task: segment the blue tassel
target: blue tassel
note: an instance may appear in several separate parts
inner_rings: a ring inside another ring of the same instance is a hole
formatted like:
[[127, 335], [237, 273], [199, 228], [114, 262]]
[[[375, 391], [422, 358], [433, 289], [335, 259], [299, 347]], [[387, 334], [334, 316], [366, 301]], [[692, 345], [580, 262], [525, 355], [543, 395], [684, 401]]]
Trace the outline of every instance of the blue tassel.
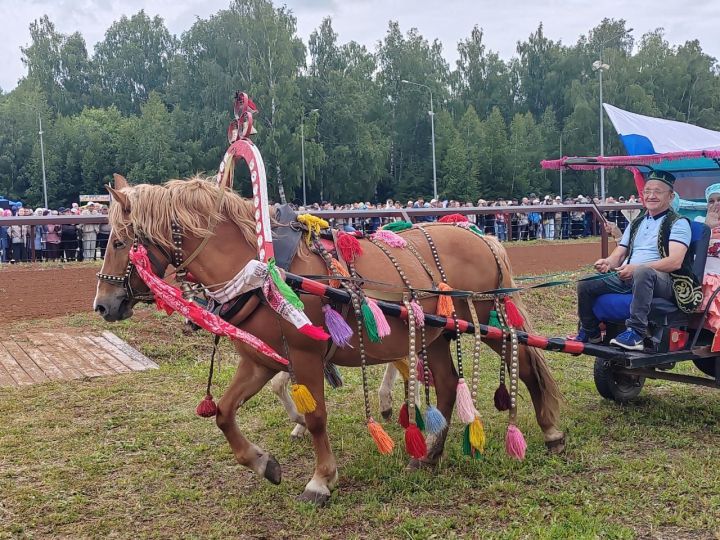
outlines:
[[427, 432], [433, 434], [437, 434], [443, 431], [447, 426], [447, 421], [441, 412], [434, 406], [431, 405], [427, 407], [425, 424]]

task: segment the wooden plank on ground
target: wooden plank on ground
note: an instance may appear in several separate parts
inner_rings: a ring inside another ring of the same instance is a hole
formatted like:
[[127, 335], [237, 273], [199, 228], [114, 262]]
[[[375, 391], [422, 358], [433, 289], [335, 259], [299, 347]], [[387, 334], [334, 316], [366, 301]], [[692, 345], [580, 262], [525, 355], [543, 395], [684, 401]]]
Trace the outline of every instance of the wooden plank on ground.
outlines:
[[15, 360], [31, 378], [34, 383], [38, 383], [47, 382], [49, 379], [45, 374], [25, 352], [15, 341], [7, 341], [5, 340], [1, 342], [6, 351], [7, 351], [13, 356]]
[[61, 355], [74, 365], [79, 372], [84, 376], [89, 377], [96, 377], [101, 376], [105, 373], [93, 365], [86, 363], [82, 357], [78, 353], [76, 349], [78, 347], [69, 347], [65, 345], [62, 339], [58, 339], [58, 335], [50, 332], [43, 332], [42, 335], [51, 341], [58, 355]]
[[134, 371], [143, 371], [146, 369], [144, 365], [125, 354], [124, 352], [116, 347], [102, 336], [89, 336], [90, 339], [99, 347], [103, 349], [106, 353], [111, 355], [131, 370]]
[[15, 382], [16, 385], [26, 385], [33, 384], [33, 380], [16, 361], [12, 355], [0, 344], [0, 361]]
[[0, 361], [0, 387], [18, 386], [2, 363]]
[[60, 354], [50, 345], [39, 336], [29, 332], [26, 336], [30, 342], [42, 352], [52, 363], [63, 371], [67, 378], [72, 379], [77, 379], [83, 376], [82, 372], [78, 369], [75, 363], [68, 360], [64, 355]]
[[94, 342], [91, 336], [86, 335], [78, 338], [78, 341], [90, 352], [110, 367], [117, 373], [126, 373], [134, 371], [125, 365], [101, 347]]
[[16, 341], [17, 345], [26, 353], [45, 374], [48, 378], [52, 380], [72, 378], [69, 374], [67, 374], [59, 367], [54, 364], [44, 353], [34, 346], [28, 341]]
[[125, 354], [146, 367], [146, 369], [156, 369], [160, 367], [157, 364], [119, 338], [111, 332], [107, 331], [103, 331], [102, 336]]
[[74, 352], [75, 352], [85, 365], [88, 365], [103, 375], [113, 375], [117, 372], [92, 353], [88, 352], [83, 342], [79, 341], [75, 336], [72, 337], [65, 334], [55, 334], [57, 340], [61, 345]]

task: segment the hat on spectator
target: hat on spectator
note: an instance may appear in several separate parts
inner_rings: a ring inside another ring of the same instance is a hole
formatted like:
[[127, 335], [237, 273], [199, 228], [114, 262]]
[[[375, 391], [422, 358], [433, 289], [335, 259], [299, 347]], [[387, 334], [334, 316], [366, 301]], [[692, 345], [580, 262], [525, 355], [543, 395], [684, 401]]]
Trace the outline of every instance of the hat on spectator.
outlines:
[[560, 201], [562, 200], [560, 196], [556, 196], [555, 199], [555, 200]]
[[663, 182], [671, 188], [674, 188], [675, 176], [669, 172], [655, 169], [650, 172], [646, 180], [655, 180]]

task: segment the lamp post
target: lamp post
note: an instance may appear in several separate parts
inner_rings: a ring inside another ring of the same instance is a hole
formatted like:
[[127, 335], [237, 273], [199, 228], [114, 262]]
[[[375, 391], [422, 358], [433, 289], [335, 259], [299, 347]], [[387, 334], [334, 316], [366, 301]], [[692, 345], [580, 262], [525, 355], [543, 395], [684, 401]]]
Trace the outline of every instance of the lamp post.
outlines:
[[[562, 149], [563, 143], [563, 137], [565, 133], [570, 133], [577, 130], [579, 128], [575, 128], [568, 130], [562, 130], [560, 133], [560, 159], [564, 158]], [[559, 172], [559, 195], [562, 200], [564, 200], [563, 195], [563, 167], [560, 167]]]
[[430, 109], [429, 113], [431, 121], [431, 130], [432, 152], [433, 174], [433, 196], [436, 200], [438, 198], [437, 185], [436, 164], [435, 147], [434, 117], [434, 113], [432, 91], [430, 87], [424, 84], [418, 83], [402, 79], [401, 83], [413, 85], [427, 89], [430, 95]]
[[44, 152], [43, 136], [42, 123], [40, 115], [38, 113], [39, 129], [39, 133], [41, 152], [42, 175], [43, 179], [44, 204], [44, 208], [49, 209], [48, 203], [47, 186], [45, 165]]
[[307, 115], [318, 112], [318, 108], [308, 111], [307, 113], [303, 112], [301, 119], [301, 150], [302, 172], [303, 203], [303, 206], [307, 207], [306, 190], [305, 162], [304, 147], [304, 121]]

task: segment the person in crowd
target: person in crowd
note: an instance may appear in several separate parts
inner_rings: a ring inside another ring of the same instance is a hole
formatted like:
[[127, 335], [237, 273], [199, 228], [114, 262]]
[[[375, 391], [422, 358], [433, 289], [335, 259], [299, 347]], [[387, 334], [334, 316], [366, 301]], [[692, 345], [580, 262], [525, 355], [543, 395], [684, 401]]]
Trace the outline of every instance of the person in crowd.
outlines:
[[[60, 256], [61, 232], [62, 227], [60, 225], [52, 224], [46, 224], [46, 238], [47, 256], [48, 260], [53, 261], [57, 260]], [[50, 213], [51, 216], [58, 216], [58, 211], [53, 209]]]
[[[28, 255], [27, 244], [29, 236], [29, 226], [25, 225], [11, 225], [9, 228], [9, 237], [11, 245], [11, 251], [12, 253], [10, 262], [25, 262], [29, 260]], [[25, 208], [19, 208], [17, 216], [20, 217], [25, 217]]]
[[[502, 242], [507, 241], [507, 214], [502, 212], [497, 212], [494, 217], [495, 219], [494, 223], [495, 229], [494, 233], [498, 240]], [[495, 206], [502, 207], [506, 206], [506, 202], [502, 199], [498, 199]]]
[[[11, 255], [10, 241], [9, 238], [9, 227], [5, 225], [0, 224], [0, 262], [6, 263], [10, 261]], [[0, 212], [1, 217], [11, 217], [13, 212], [9, 209], [5, 209]]]
[[[81, 231], [83, 256], [83, 260], [96, 260], [96, 252], [97, 234], [99, 231], [99, 225], [96, 223], [83, 223], [80, 227]], [[92, 211], [86, 209], [81, 211], [81, 215], [88, 216], [92, 216]]]
[[[517, 214], [518, 234], [518, 240], [525, 241], [529, 239], [529, 223], [528, 214], [524, 212]], [[523, 206], [529, 206], [529, 201], [527, 197], [523, 197], [518, 205]]]
[[[554, 240], [562, 240], [562, 222], [563, 212], [557, 210], [554, 214]], [[562, 205], [562, 201], [560, 197], [556, 196], [553, 200], [553, 204], [557, 206]]]
[[[34, 230], [33, 248], [34, 250], [35, 260], [41, 261], [42, 260], [46, 260], [46, 227], [41, 224], [39, 225], [35, 225]], [[34, 213], [35, 216], [41, 216], [45, 215], [45, 210], [41, 208], [37, 208]]]
[[[543, 221], [543, 238], [549, 240], [553, 240], [555, 235], [555, 212], [550, 211], [546, 211], [542, 213]], [[549, 206], [553, 204], [553, 202], [550, 196], [546, 195], [543, 202], [544, 206]]]
[[[100, 258], [104, 259], [109, 237], [111, 230], [109, 223], [103, 223], [99, 224], [97, 236], [97, 246], [100, 252]], [[103, 205], [100, 206], [99, 215], [107, 217], [108, 213], [108, 207]]]
[[[541, 239], [543, 231], [542, 216], [540, 212], [536, 211], [533, 211], [528, 214], [529, 226], [530, 230], [529, 239]], [[540, 201], [537, 199], [531, 199], [531, 206], [536, 206], [540, 204]]]
[[[76, 225], [72, 224], [63, 224], [61, 227], [61, 245], [62, 257], [65, 262], [77, 260], [78, 256], [78, 233]], [[65, 209], [61, 207], [60, 212], [62, 215], [69, 216], [73, 215], [72, 208]]]
[[[720, 287], [720, 182], [708, 187], [705, 192], [707, 204], [707, 212], [704, 223], [712, 230], [703, 279], [703, 300], [702, 309], [706, 309], [707, 305], [715, 291]], [[708, 311], [705, 326], [716, 334], [720, 329], [720, 294], [713, 299]]]

